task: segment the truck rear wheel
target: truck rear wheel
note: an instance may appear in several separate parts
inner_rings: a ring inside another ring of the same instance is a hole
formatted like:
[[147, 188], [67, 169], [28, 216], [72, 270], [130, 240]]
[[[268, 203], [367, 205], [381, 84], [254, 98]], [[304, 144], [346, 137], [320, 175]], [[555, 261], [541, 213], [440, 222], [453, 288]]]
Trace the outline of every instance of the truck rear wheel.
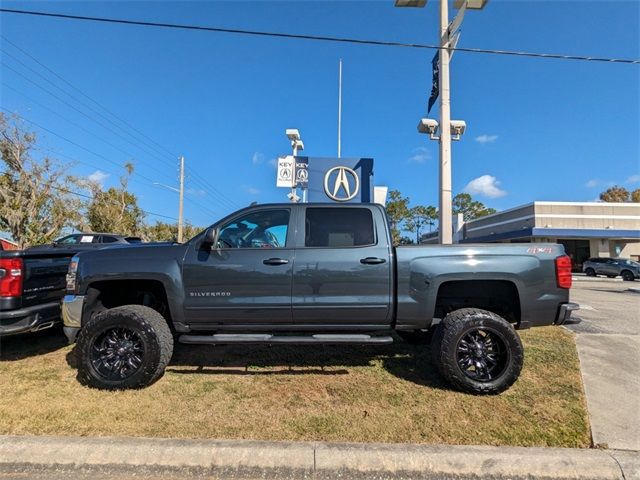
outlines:
[[455, 387], [463, 391], [476, 394], [497, 394], [509, 388], [518, 378], [523, 365], [524, 351], [519, 337], [513, 326], [501, 317], [491, 312], [473, 308], [465, 308], [449, 313], [437, 328], [432, 345], [432, 357], [444, 378]]
[[84, 384], [97, 388], [110, 390], [140, 388], [150, 385], [162, 376], [173, 352], [173, 337], [164, 317], [151, 308], [139, 305], [127, 305], [108, 310], [95, 316], [81, 329], [77, 342], [78, 379]]

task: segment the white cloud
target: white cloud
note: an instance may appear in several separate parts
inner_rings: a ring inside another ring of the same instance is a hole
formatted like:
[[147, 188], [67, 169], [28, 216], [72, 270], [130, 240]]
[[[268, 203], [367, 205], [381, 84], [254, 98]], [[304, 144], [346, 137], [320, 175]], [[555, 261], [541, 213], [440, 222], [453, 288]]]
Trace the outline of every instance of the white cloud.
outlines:
[[195, 189], [191, 188], [186, 190], [186, 193], [191, 194], [195, 196], [204, 196], [206, 195], [206, 191], [202, 189]]
[[251, 195], [256, 195], [260, 194], [260, 190], [252, 186], [247, 185], [243, 185], [242, 187], [245, 191]]
[[589, 188], [593, 188], [598, 186], [601, 183], [600, 180], [596, 179], [592, 179], [585, 183], [585, 187]]
[[627, 178], [626, 183], [631, 184], [640, 182], [640, 175], [636, 174], [637, 175], [632, 175]]
[[408, 160], [409, 162], [414, 163], [423, 163], [428, 160], [432, 158], [431, 154], [426, 147], [421, 146], [416, 148], [412, 150], [412, 156]]
[[263, 154], [260, 152], [254, 152], [252, 156], [252, 164], [254, 165], [258, 165], [263, 163], [264, 161], [264, 154]]
[[469, 182], [464, 189], [464, 191], [470, 194], [477, 194], [492, 198], [496, 198], [504, 196], [508, 193], [500, 188], [499, 187], [500, 183], [494, 176], [488, 175], [483, 175]]
[[101, 171], [100, 170], [96, 170], [95, 172], [91, 174], [87, 177], [89, 181], [93, 182], [101, 186], [103, 185], [105, 180], [109, 177], [109, 174]]
[[481, 144], [493, 143], [494, 142], [498, 139], [498, 135], [490, 135], [485, 134], [475, 137], [475, 141]]
[[277, 168], [278, 163], [278, 159], [277, 158], [273, 158], [271, 159], [270, 159], [268, 163], [269, 163], [272, 167]]

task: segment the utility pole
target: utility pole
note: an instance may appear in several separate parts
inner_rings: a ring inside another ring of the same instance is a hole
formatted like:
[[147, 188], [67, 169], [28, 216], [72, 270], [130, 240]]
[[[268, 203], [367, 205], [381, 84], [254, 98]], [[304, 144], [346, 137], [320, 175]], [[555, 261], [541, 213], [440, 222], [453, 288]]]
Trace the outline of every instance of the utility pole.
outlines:
[[181, 156], [180, 159], [179, 196], [179, 207], [178, 228], [178, 232], [177, 239], [178, 243], [182, 243], [183, 239], [183, 215], [184, 193], [184, 156]]
[[450, 94], [449, 61], [451, 52], [447, 49], [449, 42], [448, 27], [449, 23], [448, 12], [448, 0], [440, 0], [440, 43], [439, 57], [440, 61], [439, 84], [441, 101], [440, 106], [440, 133], [439, 148], [440, 152], [439, 185], [439, 244], [452, 244], [452, 184], [451, 161]]
[[338, 158], [341, 158], [341, 127], [342, 105], [342, 59], [340, 59], [339, 64], [339, 83], [338, 106], [338, 143], [337, 154]]

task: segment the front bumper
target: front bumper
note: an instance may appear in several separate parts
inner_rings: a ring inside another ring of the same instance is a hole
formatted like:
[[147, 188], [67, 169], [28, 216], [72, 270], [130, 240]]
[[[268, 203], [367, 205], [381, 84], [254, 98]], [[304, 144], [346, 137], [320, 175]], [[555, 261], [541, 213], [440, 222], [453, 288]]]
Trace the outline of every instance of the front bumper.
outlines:
[[62, 302], [62, 317], [64, 325], [64, 332], [70, 343], [73, 343], [81, 327], [82, 317], [85, 297], [76, 295], [65, 295]]
[[0, 312], [0, 337], [5, 336], [23, 333], [33, 332], [49, 328], [60, 322], [60, 304], [58, 301], [12, 310]]
[[555, 322], [554, 323], [555, 325], [559, 325], [576, 324], [581, 322], [581, 319], [572, 317], [572, 312], [579, 310], [580, 308], [579, 304], [570, 302], [569, 303], [565, 303], [560, 306], [558, 314]]

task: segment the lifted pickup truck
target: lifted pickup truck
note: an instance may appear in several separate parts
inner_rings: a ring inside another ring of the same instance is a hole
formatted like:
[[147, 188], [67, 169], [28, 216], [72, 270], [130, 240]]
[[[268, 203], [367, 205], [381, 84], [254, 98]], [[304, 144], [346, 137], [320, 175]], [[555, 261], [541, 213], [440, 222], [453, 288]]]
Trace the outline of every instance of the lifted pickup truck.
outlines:
[[511, 244], [393, 247], [384, 208], [374, 204], [273, 204], [248, 207], [228, 216], [184, 244], [86, 252], [72, 258], [67, 277], [67, 293], [62, 304], [65, 332], [71, 342], [77, 339], [78, 379], [91, 386], [107, 389], [140, 388], [160, 379], [172, 355], [174, 339], [184, 344], [387, 344], [393, 342], [392, 331], [411, 341], [420, 341], [433, 332], [432, 357], [445, 379], [461, 390], [476, 393], [499, 393], [514, 383], [522, 369], [524, 352], [516, 329], [566, 323], [578, 305], [569, 302], [571, 263], [562, 246], [554, 244]]

